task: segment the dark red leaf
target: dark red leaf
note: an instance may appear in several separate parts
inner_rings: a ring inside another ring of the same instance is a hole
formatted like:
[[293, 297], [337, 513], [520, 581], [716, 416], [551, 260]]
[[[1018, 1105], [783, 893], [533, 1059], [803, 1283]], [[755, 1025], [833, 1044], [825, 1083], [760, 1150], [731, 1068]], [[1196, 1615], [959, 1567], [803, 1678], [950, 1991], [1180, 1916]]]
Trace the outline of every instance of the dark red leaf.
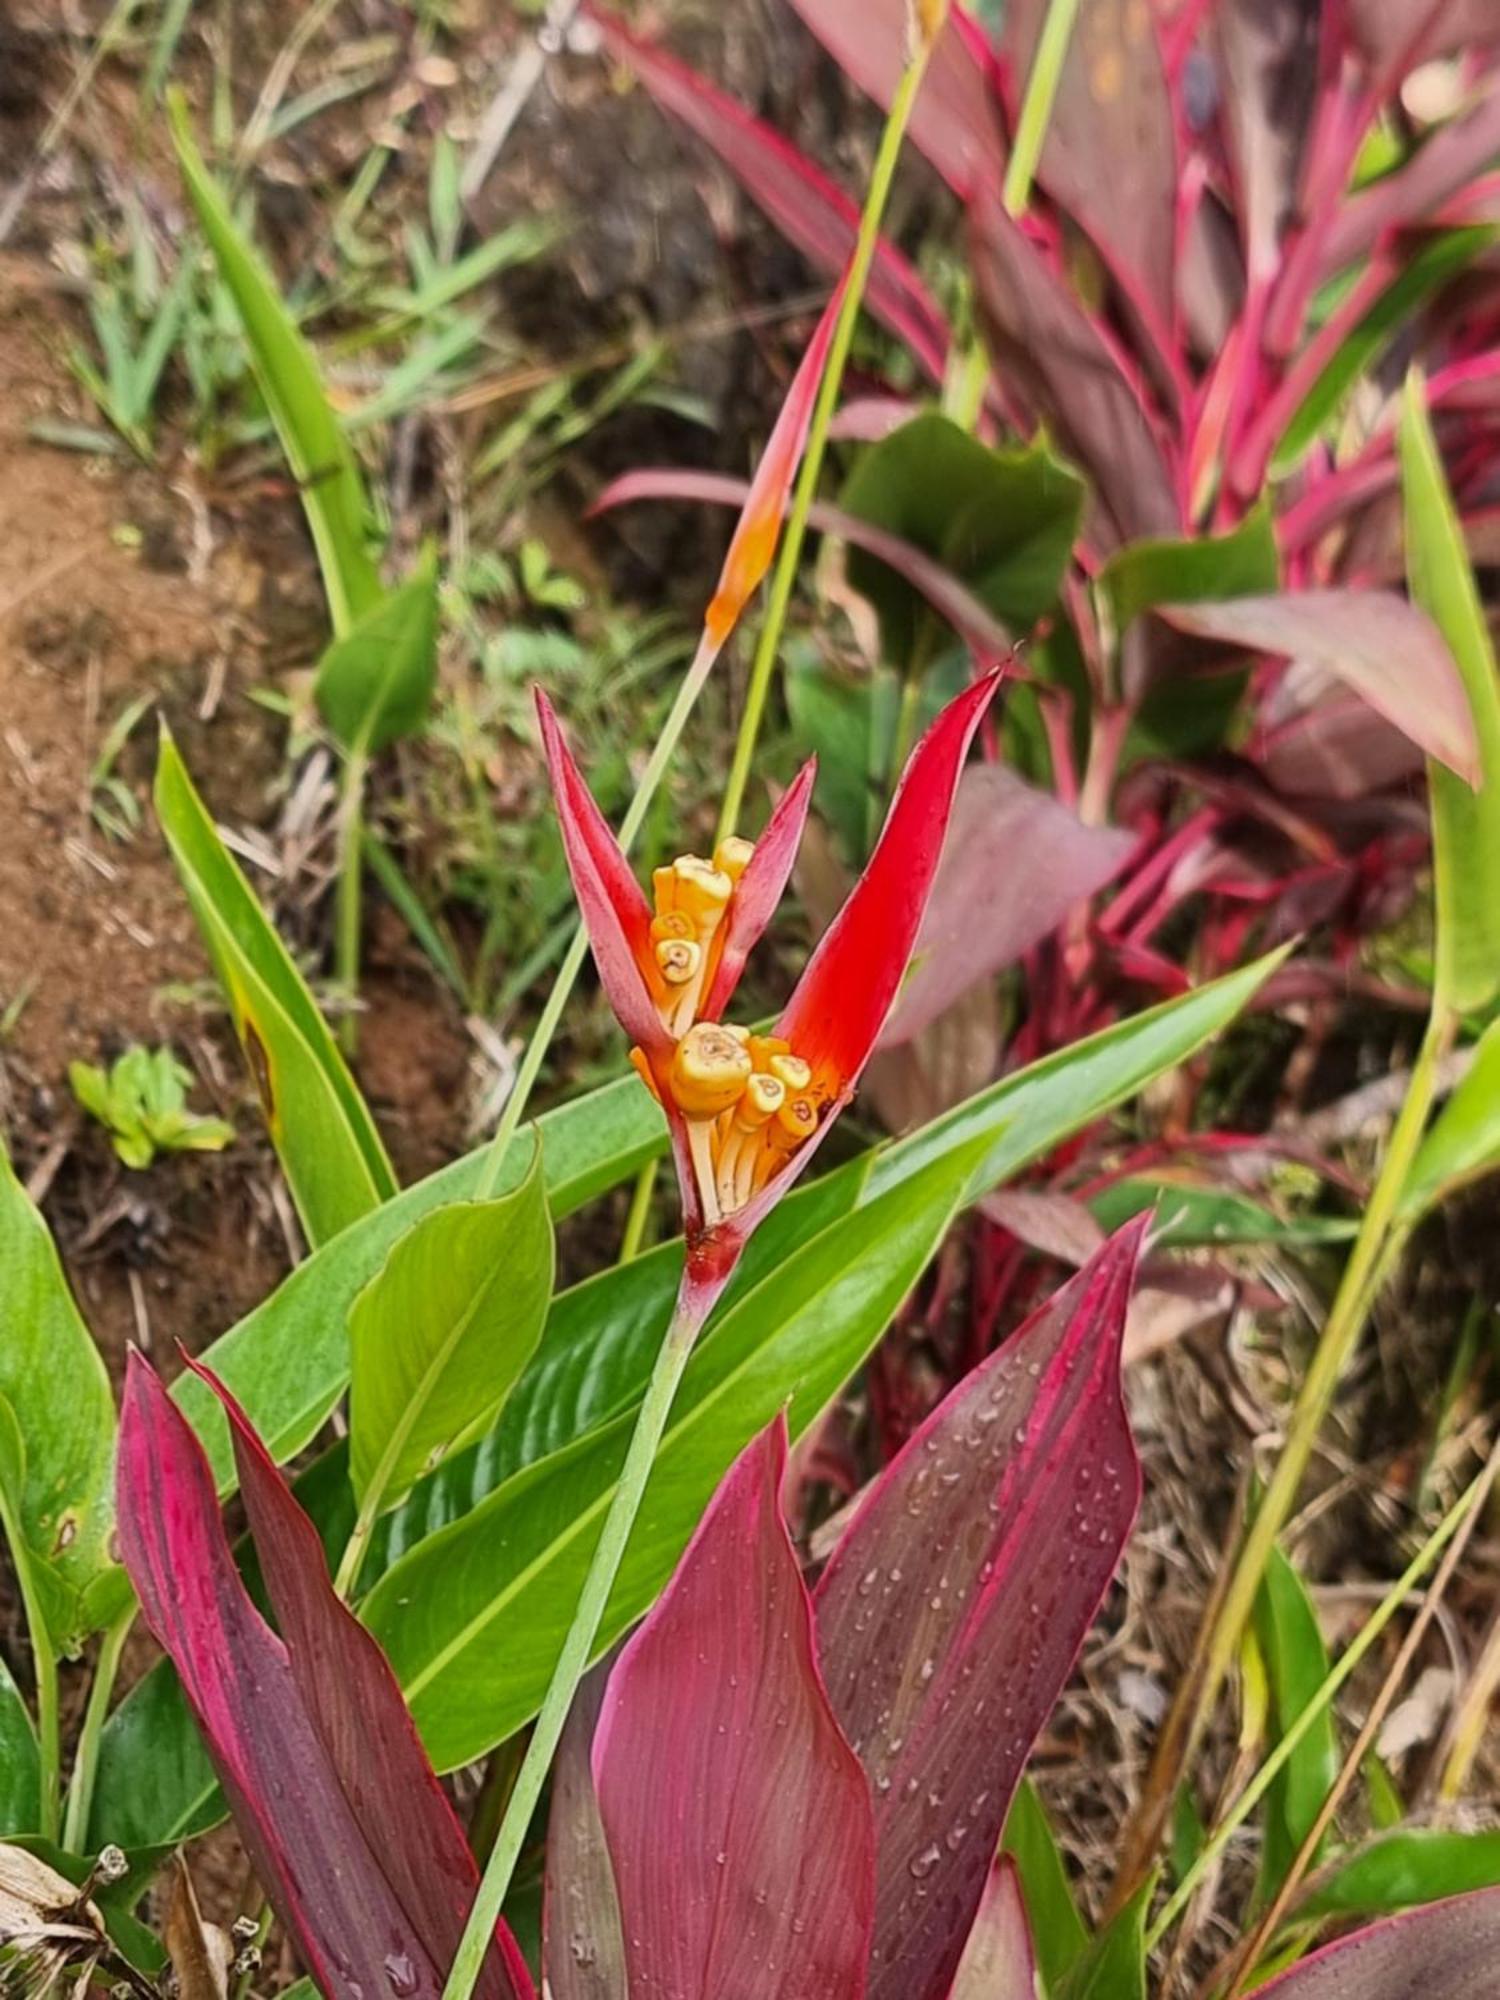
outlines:
[[947, 705], [910, 756], [875, 850], [860, 880], [816, 948], [775, 1030], [812, 1066], [816, 1085], [835, 1100], [848, 1097], [869, 1057], [894, 1002], [924, 916], [967, 751], [980, 718], [999, 684], [998, 671], [981, 679]]
[[[284, 1643], [256, 1612], [233, 1561], [208, 1461], [191, 1427], [147, 1362], [132, 1354], [124, 1397], [117, 1482], [120, 1549], [149, 1626], [174, 1661], [260, 1882], [316, 1981], [326, 1992], [382, 2000], [436, 2000], [478, 1878], [471, 1855], [420, 1750], [396, 1684], [374, 1642], [334, 1600], [317, 1538], [259, 1447], [239, 1455], [247, 1499], [271, 1533], [262, 1557], [299, 1637]], [[495, 2000], [532, 1993], [525, 1968], [507, 1937], [484, 1969], [483, 1990]], [[290, 1575], [310, 1558], [315, 1548], [317, 1575]], [[331, 1684], [342, 1677], [350, 1683], [343, 1701]]]
[[[814, 501], [810, 516], [813, 525], [879, 557], [908, 581], [949, 622], [981, 660], [992, 661], [1010, 650], [1011, 641], [1005, 629], [956, 576], [908, 541], [831, 504]], [[641, 500], [662, 499], [697, 501], [731, 507], [742, 506], [749, 493], [748, 483], [728, 476], [668, 468], [645, 468], [625, 474], [611, 483], [594, 502], [591, 512], [596, 513]]]
[[[908, 128], [911, 140], [962, 199], [984, 188], [998, 196], [1003, 180], [1006, 152], [992, 67], [986, 64], [982, 30], [968, 31], [956, 4], [931, 56]], [[845, 0], [791, 0], [794, 8], [845, 73], [883, 108], [888, 108], [909, 59], [911, 0], [864, 0], [855, 8]]]
[[863, 2000], [873, 1904], [873, 1836], [868, 1785], [830, 1710], [817, 1667], [811, 1607], [779, 1506], [786, 1456], [785, 1420], [781, 1418], [749, 1446], [722, 1483], [659, 1604], [627, 1645], [611, 1676], [592, 1752], [595, 1785], [617, 1886], [631, 1992], [671, 2000], [716, 2000], [733, 1992], [776, 2000]]
[[[785, 138], [746, 111], [742, 105], [662, 49], [633, 35], [613, 13], [586, 0], [584, 12], [597, 26], [611, 55], [634, 71], [661, 107], [708, 146], [782, 232], [818, 267], [832, 276], [846, 267], [858, 232], [859, 206]], [[939, 307], [909, 261], [887, 241], [880, 239], [866, 286], [864, 304], [910, 351], [933, 381], [943, 379], [951, 335]]]
[[1065, 1682], [1129, 1533], [1139, 1495], [1139, 1472], [1120, 1391], [1120, 1344], [1145, 1222], [1138, 1218], [1114, 1236], [1075, 1278], [947, 1398], [882, 1477], [837, 1549], [815, 1597], [820, 1645], [832, 1705], [871, 1780], [876, 1802], [877, 1902], [869, 2000], [944, 2000], [984, 1892], [1000, 1830], [1030, 1749]]
[[591, 1765], [591, 1748], [608, 1676], [603, 1664], [587, 1676], [578, 1690], [553, 1764], [545, 1864], [543, 1920], [543, 1959], [545, 1990], [550, 2000], [629, 2000], [618, 1898], [600, 1816]]
[[1221, 101], [1237, 188], [1240, 218], [1248, 266], [1263, 281], [1275, 273], [1278, 244], [1295, 211], [1300, 170], [1317, 93], [1319, 9], [1304, 0], [1220, 0], [1212, 15], [1221, 72]]
[[1034, 422], [1042, 423], [1088, 476], [1094, 492], [1088, 532], [1103, 550], [1146, 537], [1166, 537], [1181, 532], [1181, 520], [1171, 470], [1140, 396], [1106, 337], [999, 203], [983, 198], [971, 205], [972, 259], [980, 317], [1005, 388], [1026, 405]]
[[1383, 177], [1341, 204], [1323, 240], [1322, 269], [1329, 275], [1365, 257], [1384, 234], [1420, 221], [1463, 188], [1500, 153], [1500, 85], [1492, 81], [1486, 95], [1474, 109], [1432, 134], [1405, 166]]
[[1386, 88], [1399, 74], [1445, 53], [1500, 40], [1500, 17], [1491, 0], [1346, 0], [1349, 38]]
[[816, 759], [810, 759], [777, 803], [763, 833], [755, 843], [753, 855], [734, 891], [720, 960], [701, 1011], [704, 1019], [718, 1020], [734, 992], [748, 957], [779, 905], [797, 856], [817, 773]]
[[1443, 637], [1424, 612], [1394, 593], [1346, 590], [1317, 590], [1158, 607], [1159, 613], [1175, 627], [1216, 641], [1311, 662], [1345, 683], [1425, 751], [1473, 784], [1479, 773], [1477, 738], [1462, 680]]
[[1388, 1920], [1339, 1941], [1256, 1990], [1263, 2000], [1425, 2000], [1493, 2000], [1500, 1954], [1500, 1889], [1491, 1888], [1431, 1904]]
[[884, 1048], [910, 1040], [973, 984], [1012, 963], [1057, 926], [1071, 909], [1111, 881], [1136, 844], [1133, 835], [1113, 829], [1087, 826], [1049, 794], [1033, 789], [1002, 764], [977, 764], [963, 772], [940, 862], [900, 999], [880, 1039]]

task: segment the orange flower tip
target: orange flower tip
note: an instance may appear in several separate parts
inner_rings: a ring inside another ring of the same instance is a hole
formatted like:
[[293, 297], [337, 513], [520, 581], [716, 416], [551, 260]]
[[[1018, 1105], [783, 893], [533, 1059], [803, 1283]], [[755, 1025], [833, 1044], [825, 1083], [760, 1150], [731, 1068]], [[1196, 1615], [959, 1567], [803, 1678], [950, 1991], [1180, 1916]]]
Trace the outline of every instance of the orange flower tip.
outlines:
[[713, 860], [715, 868], [730, 879], [736, 887], [754, 855], [754, 844], [738, 836], [730, 835], [721, 839], [715, 849]]
[[735, 1122], [742, 1131], [756, 1132], [781, 1108], [786, 1095], [786, 1086], [772, 1074], [760, 1073], [751, 1076], [735, 1110]]
[[673, 910], [665, 914], [654, 917], [650, 927], [650, 935], [654, 941], [677, 939], [693, 939], [694, 927], [684, 912]]
[[703, 953], [701, 946], [694, 941], [674, 936], [662, 939], [655, 945], [654, 954], [656, 965], [668, 987], [679, 987], [696, 978], [702, 967]]
[[636, 1045], [630, 1049], [630, 1062], [654, 1099], [660, 1104], [661, 1094], [653, 1069], [643, 1049]]
[[776, 1112], [776, 1136], [784, 1143], [799, 1146], [816, 1132], [818, 1124], [818, 1110], [815, 1100], [805, 1092], [786, 1096]]
[[672, 865], [672, 902], [669, 906], [702, 923], [715, 924], [733, 895], [734, 880], [712, 862], [690, 855], [678, 857]]
[[777, 1052], [771, 1056], [767, 1064], [769, 1074], [779, 1082], [786, 1091], [803, 1094], [810, 1090], [812, 1075], [810, 1066], [806, 1061], [787, 1052]]
[[737, 1039], [713, 1023], [697, 1023], [684, 1034], [674, 1053], [669, 1084], [676, 1104], [690, 1121], [711, 1120], [737, 1103], [753, 1072], [748, 1049]]
[[910, 0], [910, 41], [914, 52], [921, 53], [931, 48], [944, 27], [949, 9], [949, 0]]
[[709, 640], [716, 649], [723, 646], [732, 632], [743, 607], [743, 600], [720, 588], [712, 599], [705, 614], [704, 625]]

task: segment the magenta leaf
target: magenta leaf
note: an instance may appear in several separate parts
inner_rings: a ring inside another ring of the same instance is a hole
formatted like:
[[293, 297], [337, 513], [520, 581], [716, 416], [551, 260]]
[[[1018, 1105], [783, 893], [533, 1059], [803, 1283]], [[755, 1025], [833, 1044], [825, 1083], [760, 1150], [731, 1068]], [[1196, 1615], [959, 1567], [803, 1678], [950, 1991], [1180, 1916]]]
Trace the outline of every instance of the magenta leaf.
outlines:
[[[810, 516], [813, 525], [879, 557], [917, 590], [955, 629], [979, 658], [990, 661], [1009, 651], [1011, 642], [1006, 630], [959, 578], [923, 550], [903, 538], [830, 503], [814, 501]], [[749, 494], [749, 483], [729, 476], [672, 468], [644, 468], [624, 474], [609, 484], [592, 505], [591, 514], [647, 499], [688, 500], [729, 507], [743, 506]]]
[[1407, 164], [1341, 203], [1323, 241], [1322, 270], [1327, 276], [1366, 255], [1383, 235], [1422, 220], [1452, 196], [1461, 192], [1500, 152], [1500, 86], [1492, 82], [1487, 93], [1473, 110], [1435, 132]]
[[546, 1850], [543, 1916], [543, 1968], [547, 2000], [629, 2000], [618, 1898], [600, 1816], [591, 1763], [591, 1747], [607, 1681], [607, 1667], [601, 1663], [580, 1685], [553, 1764]]
[[[1152, 8], [1121, 5], [1118, 0], [1086, 0], [1071, 36], [1038, 168], [1038, 180], [1090, 236], [1161, 351], [1170, 350], [1174, 320], [1177, 165], [1172, 107]], [[1048, 6], [1046, 0], [1007, 0], [1004, 40], [1015, 90], [1025, 87]]]
[[1500, 18], [1490, 0], [1346, 0], [1348, 35], [1376, 74], [1388, 87], [1399, 70], [1408, 70], [1445, 53], [1500, 40]]
[[626, 1647], [611, 1676], [592, 1751], [598, 1803], [616, 1879], [631, 1994], [669, 2000], [716, 2000], [742, 1993], [773, 2000], [863, 2000], [873, 1901], [873, 1834], [867, 1781], [833, 1718], [818, 1671], [810, 1603], [781, 1513], [779, 1494], [786, 1461], [786, 1422], [781, 1418], [749, 1445], [721, 1485], [660, 1602]]
[[732, 901], [721, 957], [701, 1010], [703, 1019], [718, 1020], [734, 993], [750, 953], [778, 908], [797, 856], [817, 775], [816, 758], [808, 760], [776, 805], [741, 878]]
[[[439, 1995], [479, 1877], [462, 1832], [426, 1760], [391, 1671], [374, 1641], [332, 1594], [319, 1538], [233, 1401], [211, 1377], [231, 1420], [241, 1481], [267, 1584], [285, 1636], [278, 1637], [255, 1610], [232, 1559], [209, 1463], [192, 1429], [150, 1366], [133, 1353], [126, 1385], [117, 1476], [121, 1552], [148, 1623], [177, 1668], [256, 1873], [313, 1976], [324, 1991], [376, 2000], [413, 2000]], [[500, 1933], [478, 1988], [493, 2000], [531, 2000], [531, 1982], [509, 1932]]]
[[[585, 0], [585, 13], [597, 27], [610, 54], [634, 72], [661, 107], [711, 149], [780, 230], [814, 264], [831, 275], [844, 271], [854, 245], [859, 221], [859, 205], [781, 135], [745, 110], [740, 103], [665, 51], [633, 35], [613, 12]], [[938, 305], [910, 262], [883, 237], [877, 244], [863, 303], [910, 351], [932, 380], [942, 381], [951, 335]]]
[[1421, 2000], [1493, 2000], [1500, 1957], [1500, 1889], [1487, 1889], [1431, 1904], [1380, 1923], [1333, 1944], [1257, 1990], [1262, 2000]]
[[1478, 778], [1478, 750], [1473, 721], [1461, 677], [1441, 634], [1423, 611], [1392, 592], [1315, 590], [1159, 607], [1159, 614], [1179, 629], [1231, 645], [1308, 661], [1341, 680], [1426, 752], [1472, 784]]
[[948, 2000], [1036, 2000], [1038, 1990], [1036, 1961], [1016, 1864], [1009, 1855], [1000, 1855], [993, 1864]]
[[1181, 521], [1171, 471], [1140, 394], [1105, 335], [998, 201], [982, 197], [971, 204], [971, 258], [981, 321], [1005, 391], [1025, 406], [1034, 424], [1042, 424], [1089, 478], [1093, 491], [1088, 533], [1105, 550], [1131, 541], [1180, 533]]
[[[911, 140], [963, 200], [983, 188], [999, 196], [1006, 156], [999, 100], [993, 88], [993, 69], [985, 63], [983, 33], [958, 18], [962, 9], [955, 5], [930, 59], [909, 127]], [[855, 7], [846, 0], [791, 0], [796, 11], [854, 83], [887, 110], [909, 59], [911, 0], [863, 0]]]
[[1075, 905], [1112, 880], [1135, 846], [1134, 836], [1116, 829], [1088, 827], [1049, 794], [1033, 789], [1003, 765], [975, 764], [961, 778], [941, 858], [905, 984], [880, 1041], [884, 1049], [908, 1041], [939, 1016], [968, 988], [1011, 963], [1052, 931]]
[[1140, 1477], [1121, 1396], [1120, 1367], [1126, 1312], [1146, 1222], [1138, 1218], [1117, 1233], [1073, 1280], [949, 1395], [883, 1476], [835, 1552], [815, 1597], [820, 1646], [831, 1702], [873, 1785], [877, 1836], [876, 1917], [869, 2000], [945, 2000], [982, 1899], [1001, 1828], [1033, 1742], [1057, 1700], [1125, 1545], [1138, 1500]]

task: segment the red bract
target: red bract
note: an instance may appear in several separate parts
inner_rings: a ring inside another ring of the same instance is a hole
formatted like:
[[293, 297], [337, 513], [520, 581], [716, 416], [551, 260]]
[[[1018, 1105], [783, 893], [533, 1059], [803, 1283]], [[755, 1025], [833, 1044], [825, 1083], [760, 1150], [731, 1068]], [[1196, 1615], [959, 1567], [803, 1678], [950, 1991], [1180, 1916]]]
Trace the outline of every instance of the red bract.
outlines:
[[[628, 2000], [619, 1939], [633, 1997], [690, 2000], [741, 1990], [728, 1968], [765, 2000], [1031, 2000], [1035, 1973], [1024, 1914], [1008, 1865], [993, 1866], [996, 1844], [1027, 1755], [1062, 1687], [1130, 1531], [1140, 1483], [1120, 1395], [1120, 1342], [1144, 1224], [1137, 1220], [1106, 1244], [1078, 1276], [942, 1404], [861, 1505], [811, 1604], [790, 1550], [777, 1499], [785, 1454], [781, 1421], [752, 1443], [723, 1483], [664, 1597], [613, 1670], [592, 1752], [596, 1800], [589, 1798], [576, 1736], [554, 1825], [591, 1862], [567, 1908], [566, 1952], [603, 1974], [562, 1980], [568, 2000]], [[601, 1878], [590, 1831], [601, 1823], [612, 1875]], [[554, 1855], [548, 1897], [560, 1905], [567, 1891]], [[563, 1935], [549, 1933], [549, 1965], [564, 1964]]]
[[[440, 1993], [478, 1883], [478, 1872], [461, 1828], [428, 1762], [391, 1670], [377, 1644], [333, 1594], [319, 1537], [234, 1400], [206, 1369], [197, 1370], [218, 1395], [230, 1420], [239, 1480], [281, 1637], [265, 1623], [245, 1590], [224, 1531], [211, 1468], [196, 1435], [149, 1364], [133, 1352], [125, 1391], [117, 1481], [120, 1549], [147, 1622], [175, 1665], [258, 1878], [322, 1991], [377, 2000], [431, 2000]], [[514, 1939], [502, 1925], [475, 1990], [490, 2000], [532, 2000], [532, 1984]]]
[[536, 703], [569, 865], [603, 986], [617, 1017], [635, 1044], [633, 1059], [666, 1111], [678, 1170], [688, 1251], [687, 1283], [706, 1301], [721, 1288], [754, 1228], [805, 1168], [854, 1089], [897, 996], [929, 896], [967, 749], [1001, 675], [996, 669], [949, 703], [912, 754], [868, 867], [819, 945], [770, 1037], [754, 1037], [721, 1021], [753, 942], [768, 922], [787, 879], [807, 812], [815, 772], [811, 762], [780, 801], [759, 844], [722, 840], [711, 862], [687, 856], [656, 872], [654, 914], [578, 771], [551, 705], [539, 690]]

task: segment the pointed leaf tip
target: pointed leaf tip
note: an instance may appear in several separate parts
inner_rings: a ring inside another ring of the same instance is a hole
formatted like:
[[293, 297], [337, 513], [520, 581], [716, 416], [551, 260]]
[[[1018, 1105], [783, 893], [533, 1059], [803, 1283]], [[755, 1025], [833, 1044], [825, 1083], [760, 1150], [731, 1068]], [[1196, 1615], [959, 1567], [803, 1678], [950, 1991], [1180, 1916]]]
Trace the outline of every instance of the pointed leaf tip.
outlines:
[[776, 804], [732, 898], [722, 954], [702, 1009], [704, 1019], [719, 1020], [733, 995], [749, 955], [780, 904], [799, 849], [817, 775], [817, 758], [810, 758]]
[[631, 1991], [678, 1995], [756, 1991], [769, 2000], [860, 2000], [864, 1992], [873, 1898], [873, 1840], [868, 1786], [829, 1709], [816, 1661], [809, 1601], [779, 1507], [787, 1431], [783, 1415], [748, 1447], [724, 1479], [662, 1599], [626, 1648], [611, 1677], [592, 1753], [599, 1806], [616, 1878]]

